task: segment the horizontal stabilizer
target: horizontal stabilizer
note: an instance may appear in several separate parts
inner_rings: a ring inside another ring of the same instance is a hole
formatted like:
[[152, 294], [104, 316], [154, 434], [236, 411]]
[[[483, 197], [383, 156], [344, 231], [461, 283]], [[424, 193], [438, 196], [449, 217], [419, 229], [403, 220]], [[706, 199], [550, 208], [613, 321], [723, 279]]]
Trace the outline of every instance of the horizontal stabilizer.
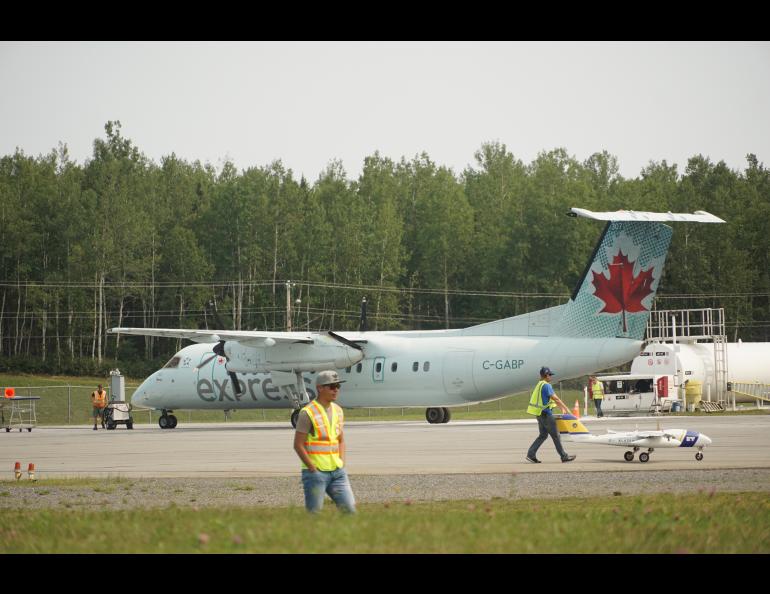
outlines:
[[712, 223], [724, 223], [725, 221], [720, 218], [705, 211], [695, 211], [695, 213], [661, 213], [641, 211], [623, 210], [604, 212], [594, 212], [586, 209], [576, 208], [572, 208], [568, 216], [579, 216], [596, 220], [613, 221], [660, 222], [689, 222]]

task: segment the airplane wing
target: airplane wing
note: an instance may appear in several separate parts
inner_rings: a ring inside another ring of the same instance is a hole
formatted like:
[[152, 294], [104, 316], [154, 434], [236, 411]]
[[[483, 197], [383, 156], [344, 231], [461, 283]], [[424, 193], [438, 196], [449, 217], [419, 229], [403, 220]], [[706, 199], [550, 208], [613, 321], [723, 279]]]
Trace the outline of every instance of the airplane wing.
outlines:
[[660, 213], [640, 211], [624, 210], [605, 212], [594, 212], [586, 209], [576, 208], [572, 208], [568, 214], [574, 217], [579, 216], [596, 220], [614, 221], [671, 222], [690, 222], [713, 223], [724, 223], [725, 221], [705, 211], [695, 211], [695, 213]]
[[267, 341], [274, 341], [270, 344], [282, 343], [286, 344], [295, 343], [302, 343], [311, 344], [315, 342], [312, 333], [294, 332], [276, 332], [221, 330], [167, 329], [149, 328], [113, 328], [107, 332], [113, 334], [120, 334], [188, 339], [195, 342], [202, 343], [225, 341], [237, 341], [246, 346], [265, 346]]
[[635, 434], [641, 438], [662, 437], [666, 436], [665, 432], [661, 431], [639, 431]]
[[660, 441], [666, 440], [669, 441], [672, 439], [679, 439], [679, 436], [673, 434], [665, 431], [643, 431], [637, 432], [634, 436], [639, 440], [644, 440], [657, 439]]

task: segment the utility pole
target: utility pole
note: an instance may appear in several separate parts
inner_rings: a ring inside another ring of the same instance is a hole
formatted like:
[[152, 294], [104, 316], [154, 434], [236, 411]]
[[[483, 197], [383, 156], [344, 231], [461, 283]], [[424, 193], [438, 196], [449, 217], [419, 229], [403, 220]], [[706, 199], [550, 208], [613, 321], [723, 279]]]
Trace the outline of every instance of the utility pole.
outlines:
[[288, 332], [292, 331], [291, 294], [291, 289], [297, 284], [289, 280], [286, 283], [286, 327]]

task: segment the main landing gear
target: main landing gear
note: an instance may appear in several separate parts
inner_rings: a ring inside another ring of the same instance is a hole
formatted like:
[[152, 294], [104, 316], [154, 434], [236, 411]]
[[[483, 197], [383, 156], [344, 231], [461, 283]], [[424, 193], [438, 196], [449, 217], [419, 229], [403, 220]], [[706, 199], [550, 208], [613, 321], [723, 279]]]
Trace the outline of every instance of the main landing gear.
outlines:
[[295, 409], [291, 414], [290, 420], [293, 428], [296, 428], [300, 411], [300, 409]]
[[451, 413], [448, 408], [442, 407], [444, 408], [430, 408], [426, 409], [426, 420], [431, 424], [443, 424], [448, 423], [451, 419]]
[[158, 422], [161, 429], [172, 429], [176, 427], [178, 422], [177, 418], [172, 414], [168, 414], [174, 412], [169, 410], [163, 409], [162, 414]]
[[[649, 448], [647, 452], [643, 452], [639, 454], [639, 461], [643, 463], [649, 462], [650, 457], [650, 453], [654, 452], [654, 448]], [[629, 462], [633, 461], [635, 453], [641, 448], [635, 446], [632, 451], [626, 451], [624, 454], [624, 459]]]

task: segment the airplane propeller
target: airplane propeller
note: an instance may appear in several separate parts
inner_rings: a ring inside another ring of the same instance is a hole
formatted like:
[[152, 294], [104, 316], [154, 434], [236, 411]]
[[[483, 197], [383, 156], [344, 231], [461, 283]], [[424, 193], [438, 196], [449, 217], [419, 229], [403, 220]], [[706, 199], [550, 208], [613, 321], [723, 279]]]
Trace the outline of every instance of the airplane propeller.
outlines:
[[[226, 361], [230, 361], [224, 351], [225, 341], [221, 340], [212, 347], [213, 354], [204, 361], [202, 361], [197, 368], [199, 370], [207, 365], [210, 361], [219, 356], [224, 357]], [[231, 380], [235, 393], [239, 394], [242, 392], [239, 381], [235, 372], [231, 371], [227, 372]]]
[[[225, 341], [219, 340], [218, 336], [213, 337], [219, 341], [212, 349], [214, 354], [206, 359], [205, 361], [201, 362], [197, 369], [201, 368], [208, 364], [211, 360], [218, 356], [224, 357], [226, 361], [230, 361], [224, 351]], [[225, 328], [218, 313], [215, 300], [211, 299], [207, 304], [208, 310], [214, 318], [216, 323], [219, 328]], [[230, 378], [236, 395], [241, 393], [240, 383], [235, 372], [228, 371], [228, 375]]]
[[349, 340], [341, 336], [330, 330], [329, 329], [328, 335], [345, 345], [357, 350], [363, 352], [363, 347], [355, 342]]

